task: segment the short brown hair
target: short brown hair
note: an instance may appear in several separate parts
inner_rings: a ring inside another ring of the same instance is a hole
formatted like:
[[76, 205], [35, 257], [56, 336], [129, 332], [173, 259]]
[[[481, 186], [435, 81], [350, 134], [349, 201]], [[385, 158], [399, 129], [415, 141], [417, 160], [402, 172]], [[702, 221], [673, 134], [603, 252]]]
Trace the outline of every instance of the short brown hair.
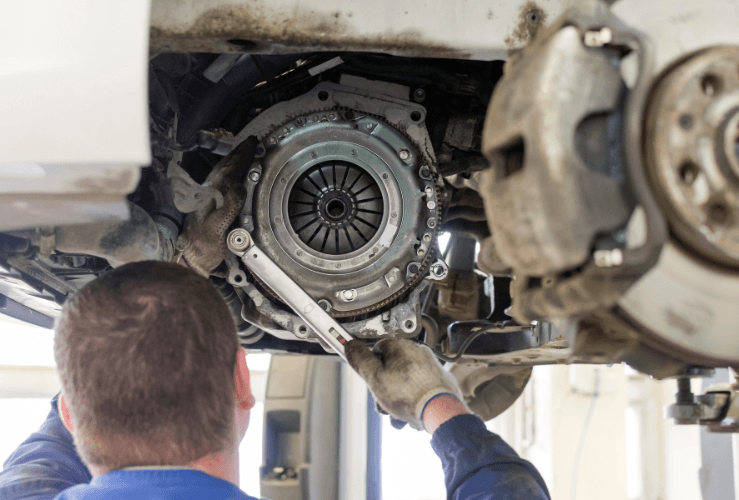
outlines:
[[65, 396], [75, 423], [75, 439], [82, 458], [89, 464], [112, 470], [133, 466], [156, 465], [185, 465], [212, 453], [224, 450], [233, 438], [235, 398], [234, 374], [238, 343], [234, 322], [229, 308], [209, 281], [179, 265], [160, 262], [140, 262], [122, 266], [89, 283], [65, 303], [55, 334], [55, 356]]

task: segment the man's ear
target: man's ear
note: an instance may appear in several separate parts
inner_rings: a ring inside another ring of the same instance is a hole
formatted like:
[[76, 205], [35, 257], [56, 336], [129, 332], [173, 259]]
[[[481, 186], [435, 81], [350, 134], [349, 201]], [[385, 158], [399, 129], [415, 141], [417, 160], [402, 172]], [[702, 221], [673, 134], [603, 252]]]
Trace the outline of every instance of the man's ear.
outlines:
[[65, 398], [63, 392], [57, 400], [57, 407], [63, 424], [66, 429], [71, 433], [73, 433], [74, 426], [70, 411]]
[[235, 386], [237, 403], [240, 409], [245, 410], [249, 410], [253, 408], [256, 402], [255, 398], [251, 391], [250, 382], [250, 374], [246, 360], [246, 351], [240, 347], [237, 352], [235, 375]]

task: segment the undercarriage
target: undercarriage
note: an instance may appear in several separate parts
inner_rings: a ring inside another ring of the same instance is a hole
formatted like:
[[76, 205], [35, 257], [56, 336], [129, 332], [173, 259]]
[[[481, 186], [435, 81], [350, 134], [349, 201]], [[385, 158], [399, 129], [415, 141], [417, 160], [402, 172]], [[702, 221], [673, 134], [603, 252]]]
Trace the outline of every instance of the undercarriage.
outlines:
[[[697, 376], [714, 367], [739, 367], [739, 42], [736, 31], [721, 24], [700, 36], [700, 15], [678, 27], [671, 16], [649, 17], [636, 2], [622, 0], [612, 5], [585, 2], [553, 19], [536, 6], [522, 6], [523, 29], [507, 55], [475, 60], [441, 51], [408, 58], [406, 49], [349, 52], [357, 45], [264, 39], [248, 40], [240, 34], [174, 33], [153, 29], [148, 78], [151, 161], [126, 199], [126, 212], [71, 225], [65, 215], [41, 225], [17, 217], [2, 219], [0, 292], [6, 313], [49, 327], [66, 298], [107, 269], [136, 260], [177, 258], [179, 235], [222, 204], [225, 193], [238, 182], [246, 189], [246, 201], [231, 228], [228, 257], [209, 277], [232, 309], [242, 343], [247, 349], [327, 355], [337, 350], [325, 336], [333, 329], [372, 344], [384, 338], [409, 338], [428, 345], [459, 379], [469, 405], [486, 420], [497, 415], [518, 398], [536, 364], [625, 363], [658, 378]], [[692, 403], [677, 420], [708, 423], [716, 430], [736, 430], [739, 420], [737, 392], [723, 387]], [[254, 247], [277, 268], [271, 275], [256, 271], [243, 250]], [[307, 306], [296, 308], [289, 290], [304, 291]], [[696, 29], [675, 48], [687, 25]]]

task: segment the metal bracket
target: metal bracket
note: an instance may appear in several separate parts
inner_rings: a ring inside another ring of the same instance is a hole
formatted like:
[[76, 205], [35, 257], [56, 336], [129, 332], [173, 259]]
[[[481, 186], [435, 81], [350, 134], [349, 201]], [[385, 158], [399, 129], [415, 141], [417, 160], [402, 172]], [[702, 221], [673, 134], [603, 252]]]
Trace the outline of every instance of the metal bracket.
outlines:
[[243, 229], [235, 229], [227, 236], [227, 245], [230, 251], [240, 258], [246, 267], [261, 280], [305, 321], [316, 333], [325, 342], [341, 357], [345, 360], [344, 344], [353, 339], [350, 335], [271, 259], [255, 245], [249, 233]]

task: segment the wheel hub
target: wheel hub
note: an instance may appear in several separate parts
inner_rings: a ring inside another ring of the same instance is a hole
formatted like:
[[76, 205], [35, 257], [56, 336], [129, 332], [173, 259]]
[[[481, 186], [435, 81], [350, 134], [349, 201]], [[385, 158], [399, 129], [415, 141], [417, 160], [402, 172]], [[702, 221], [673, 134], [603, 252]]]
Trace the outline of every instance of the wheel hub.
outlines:
[[665, 211], [674, 234], [690, 251], [705, 259], [724, 266], [739, 268], [739, 91], [739, 47], [718, 47], [699, 52], [676, 67], [657, 85], [650, 103], [647, 121], [647, 167], [655, 192]]

